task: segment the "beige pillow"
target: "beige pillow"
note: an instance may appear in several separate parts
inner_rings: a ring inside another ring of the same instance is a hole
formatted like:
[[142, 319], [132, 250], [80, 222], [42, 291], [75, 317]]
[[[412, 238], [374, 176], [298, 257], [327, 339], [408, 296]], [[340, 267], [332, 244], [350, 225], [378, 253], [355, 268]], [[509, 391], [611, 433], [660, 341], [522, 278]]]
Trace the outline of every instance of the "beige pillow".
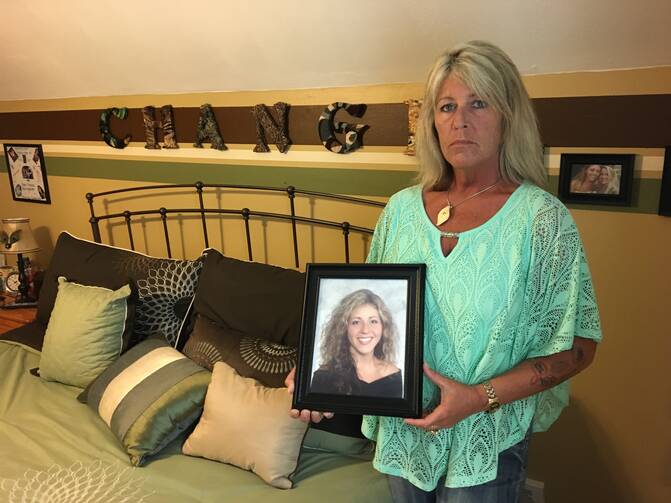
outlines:
[[288, 489], [293, 486], [289, 477], [296, 469], [302, 441], [308, 425], [288, 416], [288, 412], [291, 407], [291, 397], [285, 388], [267, 388], [253, 379], [241, 377], [229, 366], [221, 361], [214, 365], [212, 377], [206, 394], [203, 414], [196, 428], [183, 445], [183, 453], [228, 463], [254, 472], [269, 484], [277, 488]]

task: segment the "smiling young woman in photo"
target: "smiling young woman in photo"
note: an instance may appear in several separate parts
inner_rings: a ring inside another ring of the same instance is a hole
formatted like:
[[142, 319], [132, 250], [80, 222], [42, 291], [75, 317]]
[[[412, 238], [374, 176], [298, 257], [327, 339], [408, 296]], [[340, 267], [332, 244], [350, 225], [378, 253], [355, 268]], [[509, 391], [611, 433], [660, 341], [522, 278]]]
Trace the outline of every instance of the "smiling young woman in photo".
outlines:
[[585, 165], [574, 177], [571, 181], [570, 188], [570, 192], [575, 193], [593, 193], [598, 191], [602, 165], [593, 164], [591, 165]]
[[619, 179], [613, 167], [606, 165], [600, 165], [600, 174], [596, 186], [596, 192], [600, 194], [619, 194]]
[[312, 375], [311, 392], [384, 397], [402, 397], [402, 378], [400, 369], [393, 363], [393, 357], [397, 343], [397, 329], [390, 312], [382, 299], [370, 290], [360, 289], [349, 294], [340, 301], [326, 322], [322, 331], [321, 362], [319, 369]]

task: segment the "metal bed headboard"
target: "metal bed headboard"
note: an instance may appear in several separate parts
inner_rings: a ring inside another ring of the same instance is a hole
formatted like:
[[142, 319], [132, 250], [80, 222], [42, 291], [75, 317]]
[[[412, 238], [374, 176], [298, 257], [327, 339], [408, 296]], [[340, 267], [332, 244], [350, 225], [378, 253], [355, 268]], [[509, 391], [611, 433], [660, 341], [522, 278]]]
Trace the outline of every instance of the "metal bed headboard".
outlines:
[[[131, 249], [135, 250], [132, 227], [132, 217], [152, 215], [160, 216], [164, 233], [167, 256], [172, 259], [172, 254], [167, 222], [169, 214], [200, 214], [205, 248], [210, 247], [205, 215], [215, 214], [224, 215], [238, 215], [244, 220], [249, 261], [253, 260], [251, 237], [249, 222], [250, 218], [264, 218], [291, 222], [294, 258], [296, 267], [300, 267], [296, 223], [306, 223], [311, 225], [341, 229], [343, 234], [345, 262], [349, 264], [349, 236], [352, 232], [371, 235], [374, 229], [352, 225], [346, 221], [339, 222], [296, 215], [295, 200], [297, 196], [334, 200], [383, 208], [385, 203], [361, 198], [297, 189], [291, 185], [283, 188], [276, 187], [228, 184], [206, 184], [199, 181], [192, 184], [170, 184], [143, 186], [86, 194], [90, 210], [90, 221], [94, 242], [102, 243], [99, 221], [109, 221], [115, 219], [125, 219]], [[155, 191], [181, 188], [194, 190], [198, 200], [198, 207], [173, 209], [162, 207], [155, 209], [119, 212], [101, 215], [95, 213], [94, 200], [104, 196], [140, 191]], [[288, 214], [252, 210], [246, 207], [241, 209], [225, 208], [209, 208], [205, 206], [203, 196], [204, 189], [227, 189], [250, 190], [271, 193], [286, 193], [289, 204]]]

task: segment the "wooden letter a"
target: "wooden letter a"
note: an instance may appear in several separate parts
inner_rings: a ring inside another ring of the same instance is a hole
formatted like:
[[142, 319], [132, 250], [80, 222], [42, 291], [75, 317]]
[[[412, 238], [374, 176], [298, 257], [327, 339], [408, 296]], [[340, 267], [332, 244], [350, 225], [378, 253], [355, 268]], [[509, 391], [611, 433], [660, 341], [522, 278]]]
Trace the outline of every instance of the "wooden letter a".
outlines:
[[203, 148], [203, 141], [209, 139], [212, 148], [220, 150], [227, 150], [228, 148], [225, 144], [220, 134], [218, 125], [214, 113], [210, 104], [204, 104], [200, 106], [200, 114], [197, 126], [196, 140], [193, 146], [197, 148]]

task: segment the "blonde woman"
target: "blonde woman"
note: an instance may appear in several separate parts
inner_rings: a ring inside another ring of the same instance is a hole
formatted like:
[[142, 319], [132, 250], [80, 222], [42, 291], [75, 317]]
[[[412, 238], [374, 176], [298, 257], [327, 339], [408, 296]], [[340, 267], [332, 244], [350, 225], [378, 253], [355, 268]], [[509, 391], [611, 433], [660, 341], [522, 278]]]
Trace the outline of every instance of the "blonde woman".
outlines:
[[[425, 263], [427, 267], [424, 327], [424, 370], [423, 395], [425, 414], [421, 419], [364, 416], [362, 432], [377, 443], [374, 467], [387, 475], [394, 502], [517, 502], [525, 479], [530, 432], [545, 430], [556, 420], [568, 399], [568, 380], [591, 364], [602, 333], [591, 280], [577, 228], [565, 205], [543, 189], [546, 177], [536, 117], [516, 66], [502, 50], [488, 42], [476, 41], [455, 47], [438, 57], [427, 80], [417, 139], [420, 168], [419, 184], [392, 195], [376, 226], [368, 261], [376, 263]], [[320, 412], [293, 410], [291, 414], [304, 420], [321, 420]], [[291, 374], [286, 383], [293, 386]]]
[[596, 184], [596, 192], [600, 194], [619, 194], [619, 178], [612, 166], [605, 165], [601, 165], [599, 177]]

